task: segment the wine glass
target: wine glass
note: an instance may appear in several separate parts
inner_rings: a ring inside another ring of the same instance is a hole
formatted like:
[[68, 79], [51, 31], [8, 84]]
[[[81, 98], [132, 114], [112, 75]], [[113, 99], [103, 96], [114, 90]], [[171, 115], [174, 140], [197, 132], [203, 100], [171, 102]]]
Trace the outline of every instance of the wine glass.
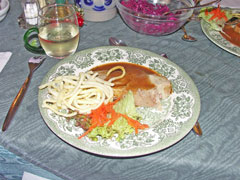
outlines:
[[32, 32], [37, 32], [39, 41], [41, 46], [46, 54], [51, 57], [58, 59], [62, 59], [72, 54], [74, 54], [78, 46], [79, 40], [79, 29], [77, 17], [76, 12], [74, 8], [71, 4], [51, 4], [40, 9], [38, 16], [38, 27], [31, 28], [25, 33], [24, 37], [25, 43], [25, 47], [28, 49], [34, 48], [28, 42], [29, 37]]

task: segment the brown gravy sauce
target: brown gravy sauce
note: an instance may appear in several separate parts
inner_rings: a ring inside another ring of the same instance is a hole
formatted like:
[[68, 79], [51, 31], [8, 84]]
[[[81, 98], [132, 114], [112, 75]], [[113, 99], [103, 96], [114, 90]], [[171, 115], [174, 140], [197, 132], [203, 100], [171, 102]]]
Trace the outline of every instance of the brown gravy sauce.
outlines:
[[[112, 82], [115, 84], [114, 88], [119, 88], [124, 87], [128, 90], [136, 91], [138, 89], [151, 89], [155, 87], [155, 86], [150, 80], [148, 76], [148, 75], [153, 74], [158, 75], [156, 76], [161, 76], [160, 74], [155, 71], [151, 69], [140, 65], [124, 62], [118, 62], [114, 63], [110, 63], [98, 66], [91, 69], [93, 71], [103, 72], [106, 73], [112, 68], [116, 66], [123, 66], [125, 69], [126, 73], [124, 77]], [[108, 77], [105, 78], [105, 80], [111, 79], [113, 77], [119, 76], [123, 73], [122, 72], [121, 70], [116, 70], [111, 73], [110, 73]]]
[[[223, 29], [223, 32], [225, 33], [220, 32], [221, 35], [227, 40], [231, 43], [239, 47], [240, 47], [240, 23], [239, 23], [235, 25], [225, 25]], [[237, 30], [238, 28], [238, 32]]]

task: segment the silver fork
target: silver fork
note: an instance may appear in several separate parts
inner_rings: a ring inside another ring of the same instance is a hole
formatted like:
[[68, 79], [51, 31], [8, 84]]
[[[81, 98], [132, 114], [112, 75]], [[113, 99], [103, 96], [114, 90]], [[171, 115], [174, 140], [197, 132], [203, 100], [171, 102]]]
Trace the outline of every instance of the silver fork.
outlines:
[[32, 77], [33, 73], [42, 63], [45, 59], [47, 57], [43, 56], [34, 56], [36, 57], [31, 57], [28, 62], [29, 69], [30, 71], [28, 76], [24, 82], [18, 93], [12, 103], [10, 107], [7, 115], [5, 119], [4, 123], [2, 127], [2, 131], [5, 131], [8, 127], [11, 121], [19, 106], [22, 100], [29, 85], [29, 83]]

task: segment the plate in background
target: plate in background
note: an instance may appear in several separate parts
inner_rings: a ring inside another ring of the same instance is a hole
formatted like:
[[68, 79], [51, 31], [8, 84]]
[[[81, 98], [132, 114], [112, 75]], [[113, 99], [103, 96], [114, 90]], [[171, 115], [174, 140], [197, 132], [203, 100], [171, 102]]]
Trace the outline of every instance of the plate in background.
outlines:
[[205, 21], [202, 18], [201, 23], [201, 27], [204, 33], [209, 39], [210, 40], [215, 44], [221, 48], [235, 55], [240, 56], [240, 47], [234, 45], [228, 41], [224, 38], [222, 36], [219, 32], [212, 29], [210, 29], [210, 25]]

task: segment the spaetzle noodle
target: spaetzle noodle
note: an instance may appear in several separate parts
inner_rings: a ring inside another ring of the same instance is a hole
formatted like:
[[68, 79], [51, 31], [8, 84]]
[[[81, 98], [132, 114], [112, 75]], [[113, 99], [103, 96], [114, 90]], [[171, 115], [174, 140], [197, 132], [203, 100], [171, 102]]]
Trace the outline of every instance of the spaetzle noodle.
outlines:
[[125, 69], [121, 66], [116, 66], [109, 70], [107, 74], [108, 76], [113, 70], [120, 69], [124, 72], [120, 76], [112, 78], [107, 81], [99, 78], [97, 73], [90, 71], [84, 73], [82, 72], [77, 76], [60, 76], [56, 77], [53, 81], [50, 81], [38, 87], [41, 90], [46, 88], [48, 91], [48, 98], [43, 101], [42, 107], [50, 110], [58, 115], [65, 117], [72, 117], [78, 114], [87, 114], [91, 112], [91, 110], [96, 109], [103, 103], [107, 104], [109, 102], [113, 101], [113, 91], [112, 87], [115, 84], [111, 81], [121, 78], [125, 75]]

